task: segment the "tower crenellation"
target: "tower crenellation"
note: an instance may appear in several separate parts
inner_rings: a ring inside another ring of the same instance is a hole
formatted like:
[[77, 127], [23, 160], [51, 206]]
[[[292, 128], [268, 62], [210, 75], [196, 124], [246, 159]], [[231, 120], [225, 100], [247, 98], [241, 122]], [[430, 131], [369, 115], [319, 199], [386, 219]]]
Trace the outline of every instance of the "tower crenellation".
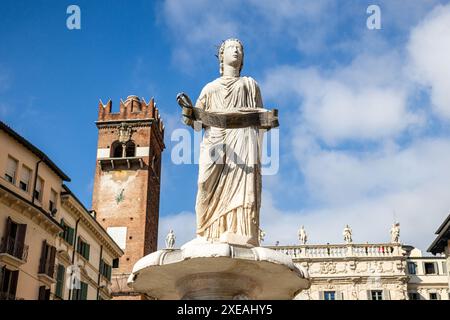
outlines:
[[147, 104], [144, 98], [140, 98], [135, 95], [129, 95], [125, 101], [120, 100], [119, 108], [119, 112], [115, 113], [112, 110], [112, 101], [110, 100], [105, 104], [100, 100], [99, 104], [98, 121], [106, 121], [125, 120], [123, 119], [130, 120], [146, 119], [150, 118], [154, 119], [160, 131], [163, 131], [163, 124], [160, 117], [159, 111], [156, 106], [153, 96]]

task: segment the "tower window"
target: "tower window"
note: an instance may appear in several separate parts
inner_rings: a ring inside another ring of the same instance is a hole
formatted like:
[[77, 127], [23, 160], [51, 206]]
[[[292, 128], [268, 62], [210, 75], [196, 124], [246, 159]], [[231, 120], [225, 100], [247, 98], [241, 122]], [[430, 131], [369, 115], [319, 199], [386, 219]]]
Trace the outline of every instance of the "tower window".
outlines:
[[111, 156], [114, 158], [121, 158], [123, 155], [123, 148], [122, 144], [118, 141], [116, 141], [112, 144], [111, 149]]
[[126, 143], [126, 157], [134, 157], [136, 152], [136, 146], [134, 142], [130, 141]]

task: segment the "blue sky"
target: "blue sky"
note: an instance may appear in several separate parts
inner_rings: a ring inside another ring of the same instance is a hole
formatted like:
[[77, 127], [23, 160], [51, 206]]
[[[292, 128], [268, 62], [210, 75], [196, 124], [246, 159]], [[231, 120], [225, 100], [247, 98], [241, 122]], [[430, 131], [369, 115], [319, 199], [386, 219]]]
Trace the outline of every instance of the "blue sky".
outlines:
[[[174, 165], [171, 160], [171, 133], [182, 126], [175, 97], [182, 90], [195, 99], [204, 85], [218, 76], [216, 48], [224, 38], [239, 37], [246, 47], [243, 75], [252, 76], [260, 83], [265, 106], [280, 109], [280, 169], [277, 175], [264, 177], [263, 204], [261, 212], [262, 228], [267, 232], [266, 243], [294, 244], [297, 230], [304, 223], [312, 243], [342, 242], [342, 230], [346, 223], [353, 227], [355, 242], [383, 242], [389, 239], [388, 231], [395, 218], [401, 222], [403, 241], [425, 249], [434, 237], [434, 231], [450, 210], [450, 133], [448, 124], [450, 119], [450, 62], [450, 7], [447, 1], [268, 1], [177, 1], [48, 1], [4, 1], [0, 3], [2, 27], [0, 31], [0, 117], [49, 155], [73, 179], [69, 185], [86, 205], [90, 206], [95, 162], [97, 130], [95, 124], [98, 101], [112, 99], [116, 111], [120, 100], [132, 94], [148, 99], [154, 97], [166, 123], [166, 149], [164, 153], [161, 198], [161, 236], [173, 227], [179, 244], [193, 237], [197, 170], [195, 165]], [[370, 30], [366, 28], [367, 6], [377, 3], [381, 10], [382, 30]], [[81, 30], [68, 30], [66, 9], [73, 3], [81, 8]]]

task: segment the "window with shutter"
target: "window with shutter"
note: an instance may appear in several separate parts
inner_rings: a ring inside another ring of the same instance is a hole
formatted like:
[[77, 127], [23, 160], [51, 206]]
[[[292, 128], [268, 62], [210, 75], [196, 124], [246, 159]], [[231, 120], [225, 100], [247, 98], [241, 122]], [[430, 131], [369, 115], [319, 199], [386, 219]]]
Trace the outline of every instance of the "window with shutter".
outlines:
[[65, 241], [71, 245], [75, 244], [74, 243], [74, 229], [67, 225], [65, 221], [62, 218], [61, 223], [62, 228], [63, 226], [63, 230], [60, 234], [60, 237], [64, 239]]
[[87, 300], [88, 290], [88, 284], [83, 282], [81, 282], [81, 289], [80, 300]]
[[77, 241], [76, 249], [78, 253], [81, 253], [81, 244], [82, 240], [81, 240], [80, 236], [78, 236]]
[[54, 272], [56, 253], [56, 248], [52, 246], [50, 248], [50, 253], [48, 263], [48, 271], [47, 275], [48, 275], [52, 278], [54, 278]]
[[58, 263], [57, 272], [57, 278], [55, 294], [58, 297], [62, 299], [64, 299], [64, 288], [65, 272], [65, 268], [63, 265], [59, 264]]
[[10, 183], [15, 184], [17, 169], [18, 165], [18, 161], [13, 158], [9, 156], [7, 162], [5, 173], [5, 179], [10, 182]]
[[43, 274], [44, 273], [45, 273], [46, 260], [47, 254], [47, 248], [48, 248], [46, 240], [44, 240], [42, 244], [41, 255], [39, 269], [39, 273]]
[[39, 290], [38, 300], [50, 300], [50, 289], [47, 289], [46, 286], [41, 286], [40, 285]]
[[60, 224], [63, 230], [63, 231], [60, 232], [59, 235], [61, 238], [65, 239], [66, 228], [65, 224], [64, 219], [61, 219], [61, 220]]
[[52, 212], [58, 208], [56, 208], [57, 198], [57, 193], [52, 188], [51, 191], [49, 203], [49, 211]]
[[16, 295], [16, 291], [19, 271], [12, 271], [8, 269], [5, 267], [1, 268], [0, 269], [0, 279], [2, 280], [0, 283], [0, 300], [14, 300]]
[[11, 272], [11, 280], [9, 289], [9, 293], [13, 300], [14, 298], [15, 300], [17, 287], [18, 281], [19, 271], [18, 270], [16, 271]]
[[5, 266], [1, 267], [0, 268], [0, 288], [1, 286], [2, 282], [3, 284], [3, 279], [4, 269], [7, 267]]
[[74, 244], [74, 228], [68, 227], [68, 235], [67, 242], [72, 245]]
[[35, 199], [41, 202], [42, 200], [42, 193], [44, 181], [43, 180], [41, 177], [38, 177], [36, 181], [36, 186], [34, 191], [34, 195]]
[[100, 272], [104, 277], [110, 281], [111, 281], [111, 277], [112, 269], [111, 265], [108, 264], [102, 259], [100, 263]]
[[41, 274], [45, 274], [50, 277], [54, 279], [54, 272], [56, 253], [56, 248], [48, 244], [47, 243], [45, 239], [43, 242], [39, 269], [39, 273]]
[[89, 260], [90, 254], [90, 245], [86, 243], [85, 246], [86, 244], [86, 251], [84, 257], [88, 260]]
[[112, 267], [110, 266], [108, 266], [108, 276], [107, 277], [109, 281], [111, 281], [112, 273]]
[[27, 252], [25, 252], [25, 241], [27, 226], [26, 224], [18, 224], [17, 227], [17, 233], [15, 241], [15, 256], [18, 258], [22, 260], [26, 260], [26, 256]]
[[28, 192], [31, 179], [31, 169], [25, 166], [22, 166], [21, 173], [21, 177], [20, 181], [19, 186], [22, 190]]
[[79, 237], [78, 236], [77, 252], [81, 254], [86, 260], [89, 260], [90, 252], [90, 245], [84, 241]]

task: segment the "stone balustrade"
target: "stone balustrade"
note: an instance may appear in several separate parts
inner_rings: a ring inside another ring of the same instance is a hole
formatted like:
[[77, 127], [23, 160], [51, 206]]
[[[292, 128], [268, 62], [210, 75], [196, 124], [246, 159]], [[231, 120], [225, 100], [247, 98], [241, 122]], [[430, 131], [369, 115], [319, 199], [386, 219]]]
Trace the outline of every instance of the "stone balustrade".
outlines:
[[403, 256], [403, 252], [401, 244], [392, 243], [386, 244], [355, 244], [339, 244], [317, 245], [307, 245], [285, 246], [267, 246], [273, 250], [280, 251], [290, 256], [294, 259], [307, 258], [337, 258], [356, 257], [360, 258], [369, 257], [399, 257]]

